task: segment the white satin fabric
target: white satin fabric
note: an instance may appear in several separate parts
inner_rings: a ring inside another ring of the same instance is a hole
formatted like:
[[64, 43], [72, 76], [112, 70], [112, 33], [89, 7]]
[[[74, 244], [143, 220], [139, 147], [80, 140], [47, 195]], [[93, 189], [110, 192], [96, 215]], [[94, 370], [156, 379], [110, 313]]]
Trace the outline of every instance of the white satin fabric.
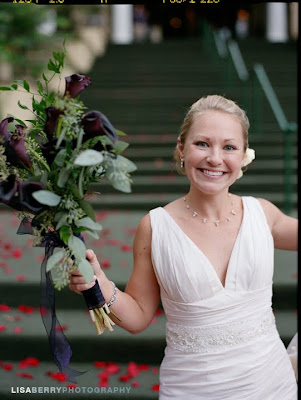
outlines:
[[167, 345], [160, 369], [160, 400], [297, 400], [297, 388], [295, 376], [289, 357], [276, 329], [271, 306], [274, 252], [273, 239], [262, 208], [258, 200], [246, 195], [243, 199], [244, 213], [242, 223], [230, 258], [224, 287], [208, 259], [196, 245], [183, 231], [165, 209], [159, 207], [150, 211], [152, 230], [152, 259], [156, 275], [160, 286], [162, 303], [167, 317]]

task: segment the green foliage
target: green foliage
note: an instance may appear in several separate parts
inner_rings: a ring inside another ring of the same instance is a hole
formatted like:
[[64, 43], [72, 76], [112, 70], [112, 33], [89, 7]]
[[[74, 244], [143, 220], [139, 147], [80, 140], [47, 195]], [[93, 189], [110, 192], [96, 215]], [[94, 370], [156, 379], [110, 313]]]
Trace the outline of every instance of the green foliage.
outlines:
[[1, 3], [0, 8], [0, 52], [3, 60], [9, 61], [14, 67], [15, 74], [24, 73], [35, 75], [39, 74], [42, 67], [42, 63], [30, 57], [30, 53], [34, 48], [36, 50], [45, 48], [53, 41], [54, 37], [49, 36], [39, 33], [39, 28], [43, 22], [47, 20], [49, 10], [49, 6], [43, 7], [32, 4], [17, 5], [10, 3], [5, 4]]
[[[16, 174], [19, 181], [39, 182], [43, 184], [43, 190], [37, 190], [32, 193], [32, 198], [41, 205], [47, 206], [33, 217], [35, 222], [34, 232], [36, 236], [36, 243], [42, 240], [44, 235], [55, 229], [66, 248], [53, 254], [47, 265], [47, 271], [51, 271], [56, 288], [60, 289], [68, 284], [69, 276], [74, 268], [79, 268], [88, 283], [93, 278], [93, 270], [90, 264], [85, 258], [86, 248], [82, 240], [77, 237], [80, 233], [85, 233], [97, 239], [102, 226], [96, 222], [94, 210], [88, 199], [91, 193], [89, 189], [91, 184], [106, 178], [114, 188], [126, 193], [130, 193], [132, 181], [130, 175], [136, 168], [135, 164], [120, 154], [128, 147], [128, 143], [118, 140], [114, 142], [101, 131], [94, 137], [85, 140], [85, 133], [82, 120], [87, 109], [78, 96], [71, 97], [68, 90], [62, 97], [58, 92], [49, 90], [49, 83], [55, 75], [60, 75], [65, 62], [66, 51], [63, 45], [63, 50], [53, 52], [53, 56], [47, 63], [48, 73], [44, 73], [41, 80], [37, 80], [38, 95], [33, 92], [28, 82], [24, 79], [14, 80], [11, 85], [0, 88], [3, 91], [21, 90], [31, 96], [31, 109], [18, 101], [18, 106], [22, 109], [30, 110], [34, 117], [27, 121], [32, 124], [31, 130], [24, 133], [26, 152], [30, 156], [31, 166], [27, 168], [11, 166], [6, 160], [4, 144], [0, 143], [0, 179], [5, 180], [10, 174]], [[46, 136], [46, 123], [50, 118], [46, 111], [49, 106], [59, 112], [51, 134], [57, 143], [52, 147], [53, 156], [51, 160], [44, 157], [40, 145], [49, 145], [49, 131]], [[15, 132], [17, 124], [26, 125], [23, 121], [13, 117], [14, 121], [8, 124], [8, 128], [11, 133]], [[23, 212], [22, 217], [32, 218], [31, 212]], [[73, 257], [73, 266], [69, 264], [67, 259]], [[116, 130], [119, 136], [126, 136], [123, 132]]]

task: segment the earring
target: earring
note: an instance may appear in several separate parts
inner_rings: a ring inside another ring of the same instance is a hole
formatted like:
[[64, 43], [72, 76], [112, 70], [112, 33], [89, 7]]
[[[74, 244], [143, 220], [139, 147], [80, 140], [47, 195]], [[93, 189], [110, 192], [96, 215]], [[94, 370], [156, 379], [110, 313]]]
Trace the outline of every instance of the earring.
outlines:
[[182, 170], [184, 167], [184, 160], [182, 157], [181, 162], [181, 164], [180, 165]]

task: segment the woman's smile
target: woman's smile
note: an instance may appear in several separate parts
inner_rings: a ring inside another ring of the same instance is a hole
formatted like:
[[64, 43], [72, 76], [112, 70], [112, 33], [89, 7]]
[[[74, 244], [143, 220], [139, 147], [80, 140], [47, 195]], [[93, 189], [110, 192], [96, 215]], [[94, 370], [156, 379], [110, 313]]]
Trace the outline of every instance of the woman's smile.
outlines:
[[198, 169], [201, 173], [209, 178], [214, 179], [219, 178], [226, 174], [228, 172], [212, 170], [208, 169], [198, 168]]

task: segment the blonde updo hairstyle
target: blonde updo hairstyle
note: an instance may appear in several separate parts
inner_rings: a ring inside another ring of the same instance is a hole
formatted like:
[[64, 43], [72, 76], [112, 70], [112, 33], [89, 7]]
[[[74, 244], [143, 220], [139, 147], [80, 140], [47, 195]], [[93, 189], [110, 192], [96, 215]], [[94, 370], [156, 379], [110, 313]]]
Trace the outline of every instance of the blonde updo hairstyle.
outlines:
[[[244, 145], [244, 153], [248, 146], [248, 137], [249, 121], [245, 111], [240, 108], [235, 102], [222, 96], [218, 95], [210, 95], [201, 98], [192, 105], [189, 109], [185, 117], [182, 125], [180, 129], [179, 137], [182, 145], [184, 146], [186, 139], [192, 124], [195, 116], [200, 115], [208, 111], [218, 111], [226, 113], [230, 115], [236, 119], [241, 125], [243, 133]], [[180, 167], [181, 161], [180, 153], [177, 147], [174, 153], [174, 159], [176, 162], [176, 168], [180, 175], [185, 175], [185, 169]]]

